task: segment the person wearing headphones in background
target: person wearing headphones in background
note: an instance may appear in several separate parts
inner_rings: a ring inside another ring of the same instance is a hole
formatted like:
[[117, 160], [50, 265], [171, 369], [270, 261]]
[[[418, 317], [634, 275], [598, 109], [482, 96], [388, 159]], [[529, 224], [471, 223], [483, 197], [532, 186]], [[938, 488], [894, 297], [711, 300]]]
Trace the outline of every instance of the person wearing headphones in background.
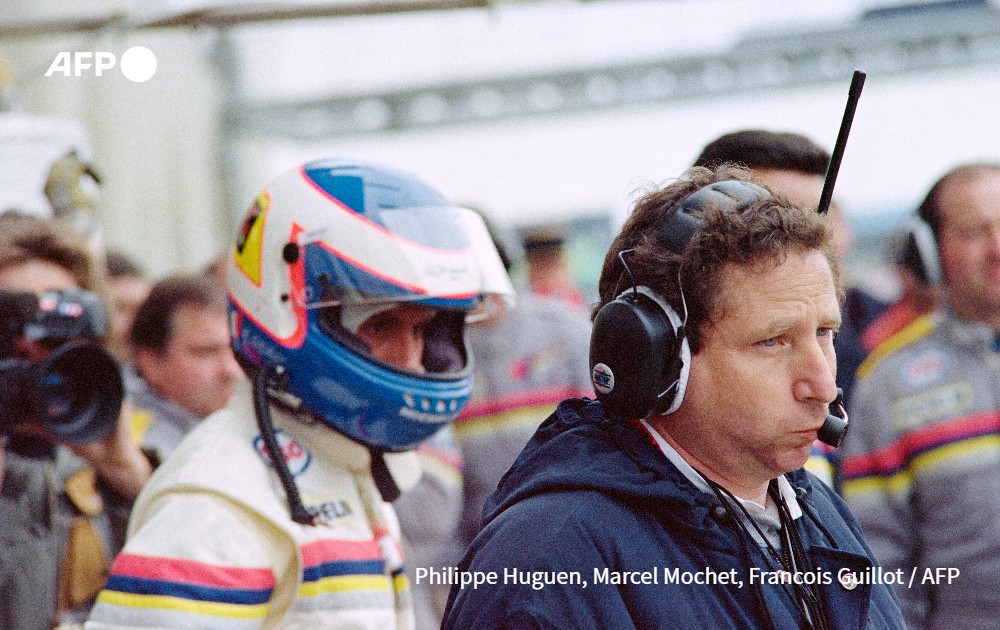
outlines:
[[[0, 439], [0, 627], [4, 630], [48, 630], [61, 624], [81, 623], [108, 574], [111, 561], [124, 542], [124, 531], [131, 504], [150, 475], [152, 466], [132, 439], [119, 368], [113, 358], [99, 346], [107, 331], [107, 310], [103, 299], [105, 278], [99, 259], [92, 253], [83, 235], [62, 221], [10, 212], [0, 215]], [[16, 308], [27, 298], [28, 308]]]
[[886, 256], [900, 288], [898, 297], [865, 328], [861, 336], [861, 343], [866, 353], [870, 353], [919, 317], [935, 310], [941, 298], [941, 284], [939, 278], [931, 279], [923, 276], [921, 260], [928, 257], [936, 257], [936, 244], [931, 230], [919, 217], [912, 215], [903, 220], [889, 240]]
[[385, 167], [339, 160], [309, 162], [280, 176], [264, 189], [248, 212], [229, 255], [230, 335], [236, 356], [251, 379], [252, 391], [237, 392], [228, 406], [200, 423], [158, 469], [135, 505], [125, 547], [85, 627], [94, 630], [129, 628], [413, 628], [414, 620], [397, 519], [390, 502], [415, 483], [420, 472], [412, 450], [456, 417], [471, 393], [471, 366], [464, 335], [465, 320], [503, 308], [513, 291], [479, 216], [454, 206], [421, 180]]
[[1000, 612], [1000, 592], [996, 587], [1000, 572], [1000, 502], [993, 482], [1000, 482], [998, 428], [1000, 424], [1000, 163], [969, 163], [950, 170], [933, 185], [917, 211], [911, 241], [922, 255], [911, 257], [917, 278], [942, 282], [943, 303], [933, 312], [920, 318], [878, 346], [862, 366], [851, 406], [857, 421], [843, 444], [843, 494], [862, 525], [874, 552], [887, 569], [915, 575], [913, 583], [896, 589], [910, 629], [996, 629]]
[[817, 437], [836, 443], [846, 425], [828, 412], [837, 395], [833, 335], [840, 325], [838, 267], [827, 222], [813, 209], [804, 209], [749, 182], [749, 171], [725, 165], [717, 170], [693, 167], [672, 184], [640, 197], [608, 252], [601, 275], [590, 350], [592, 381], [599, 400], [568, 399], [543, 423], [488, 501], [482, 529], [454, 574], [444, 629], [771, 628], [904, 628], [891, 588], [865, 579], [877, 566], [856, 522], [836, 493], [802, 468]]

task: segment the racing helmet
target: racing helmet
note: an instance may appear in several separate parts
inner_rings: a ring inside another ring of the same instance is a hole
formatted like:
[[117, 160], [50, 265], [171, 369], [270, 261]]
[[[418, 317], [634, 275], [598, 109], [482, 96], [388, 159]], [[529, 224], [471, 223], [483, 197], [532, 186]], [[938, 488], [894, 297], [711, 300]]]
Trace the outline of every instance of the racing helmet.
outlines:
[[[479, 214], [451, 204], [439, 192], [413, 176], [380, 166], [339, 160], [309, 162], [276, 178], [258, 196], [245, 215], [228, 263], [227, 276], [231, 340], [234, 352], [248, 374], [277, 367], [283, 375], [280, 390], [271, 396], [300, 408], [357, 442], [384, 451], [410, 450], [457, 416], [472, 392], [472, 369], [464, 331], [464, 322], [510, 306], [515, 293]], [[435, 308], [435, 315], [425, 327], [422, 370], [410, 370], [376, 358], [355, 333], [365, 315], [380, 312], [403, 302]]]

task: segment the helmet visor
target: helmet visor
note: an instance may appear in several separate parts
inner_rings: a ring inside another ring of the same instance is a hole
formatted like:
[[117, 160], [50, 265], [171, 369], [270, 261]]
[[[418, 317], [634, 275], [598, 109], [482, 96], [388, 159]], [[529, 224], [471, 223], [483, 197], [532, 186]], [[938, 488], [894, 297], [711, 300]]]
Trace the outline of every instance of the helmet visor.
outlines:
[[315, 317], [321, 331], [366, 360], [396, 372], [407, 373], [419, 376], [459, 377], [467, 371], [469, 360], [464, 334], [465, 324], [465, 311], [451, 309], [435, 309], [420, 304], [418, 311], [408, 310], [401, 317], [397, 308], [406, 302], [374, 308], [369, 305], [359, 306], [352, 304], [325, 307], [315, 310]]
[[390, 304], [415, 301], [431, 307], [463, 310], [476, 319], [513, 305], [514, 290], [481, 218], [471, 210], [452, 206], [387, 209], [351, 216], [357, 222], [350, 231], [328, 227], [310, 231], [299, 240], [305, 260], [302, 289], [291, 296], [298, 306], [311, 309], [353, 304]]

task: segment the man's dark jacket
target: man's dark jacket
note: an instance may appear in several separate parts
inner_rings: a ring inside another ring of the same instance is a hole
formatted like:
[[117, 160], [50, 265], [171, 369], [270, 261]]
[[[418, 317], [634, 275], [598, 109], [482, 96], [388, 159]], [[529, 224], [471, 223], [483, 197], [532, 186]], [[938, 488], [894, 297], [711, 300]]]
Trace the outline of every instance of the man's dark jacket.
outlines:
[[[785, 586], [766, 584], [750, 585], [750, 565], [768, 570], [759, 547], [743, 542], [736, 522], [713, 496], [696, 489], [664, 455], [641, 426], [610, 419], [597, 401], [565, 400], [542, 425], [501, 482], [484, 509], [484, 527], [460, 564], [459, 571], [494, 573], [496, 585], [452, 587], [443, 630], [556, 628], [565, 630], [646, 628], [770, 628], [799, 629], [802, 621]], [[815, 579], [831, 582], [820, 587], [832, 629], [905, 628], [890, 586], [842, 583], [840, 576], [848, 571], [872, 582], [874, 560], [853, 516], [835, 493], [802, 469], [787, 475], [807, 513], [795, 521], [815, 568]], [[615, 571], [653, 571], [659, 584], [597, 584], [606, 569], [609, 583]], [[743, 585], [664, 583], [676, 568], [678, 578], [713, 580], [734, 568]], [[522, 578], [526, 572], [545, 572], [541, 580], [581, 580], [579, 584], [546, 584], [536, 588], [513, 577], [515, 569]]]

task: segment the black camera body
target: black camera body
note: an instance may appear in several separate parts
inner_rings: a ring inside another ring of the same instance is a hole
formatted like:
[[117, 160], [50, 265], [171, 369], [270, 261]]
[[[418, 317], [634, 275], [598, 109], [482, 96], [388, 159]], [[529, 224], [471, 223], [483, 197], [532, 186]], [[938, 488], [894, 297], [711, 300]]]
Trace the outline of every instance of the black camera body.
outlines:
[[43, 293], [39, 296], [28, 292], [0, 289], [0, 359], [13, 355], [12, 343], [19, 337], [49, 345], [76, 339], [97, 340], [105, 335], [108, 327], [106, 310], [99, 296], [93, 292], [75, 288]]
[[[0, 433], [7, 434], [13, 426], [26, 423], [40, 425], [58, 438], [73, 443], [87, 443], [99, 440], [108, 435], [117, 422], [124, 394], [122, 378], [116, 361], [95, 342], [107, 332], [107, 314], [99, 295], [79, 288], [47, 292], [37, 296], [32, 293], [0, 289]], [[20, 340], [35, 342], [51, 351], [43, 360], [33, 363], [17, 354], [17, 345]]]

